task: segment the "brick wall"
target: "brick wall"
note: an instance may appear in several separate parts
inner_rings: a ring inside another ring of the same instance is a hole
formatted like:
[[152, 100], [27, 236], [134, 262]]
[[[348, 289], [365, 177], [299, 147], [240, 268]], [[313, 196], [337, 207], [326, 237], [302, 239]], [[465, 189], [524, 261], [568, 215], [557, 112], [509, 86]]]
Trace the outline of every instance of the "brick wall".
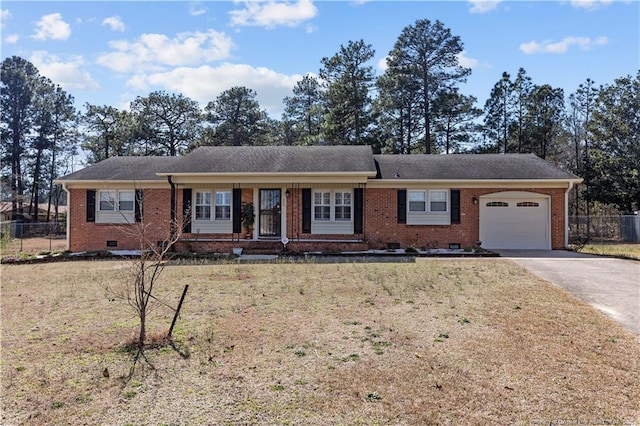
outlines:
[[[136, 250], [141, 248], [140, 237], [140, 223], [128, 224], [109, 224], [86, 222], [86, 189], [72, 189], [68, 192], [70, 196], [69, 225], [70, 229], [69, 250], [76, 251], [113, 249], [122, 250]], [[151, 243], [164, 240], [168, 237], [170, 230], [170, 189], [145, 189], [143, 203], [144, 214], [143, 218], [145, 237]], [[117, 241], [117, 247], [107, 247], [107, 241]]]
[[[360, 235], [319, 235], [302, 233], [302, 202], [301, 189], [291, 189], [286, 204], [287, 236], [291, 241], [289, 245], [290, 250], [305, 251], [324, 250], [328, 251], [378, 249], [387, 248], [389, 243], [398, 243], [403, 248], [411, 246], [418, 248], [447, 248], [450, 243], [459, 243], [463, 247], [473, 247], [479, 238], [479, 204], [472, 203], [472, 197], [506, 191], [498, 188], [476, 189], [461, 189], [461, 224], [441, 225], [409, 225], [397, 223], [397, 189], [386, 189], [366, 188], [364, 192], [364, 233]], [[106, 240], [118, 241], [117, 249], [140, 249], [140, 241], [133, 231], [136, 225], [99, 224], [86, 222], [86, 189], [70, 189], [70, 250], [77, 251], [107, 249]], [[146, 189], [144, 193], [144, 220], [148, 227], [149, 241], [162, 241], [170, 234], [170, 189]], [[540, 193], [551, 196], [551, 221], [552, 249], [564, 249], [565, 222], [564, 217], [564, 189], [547, 189], [519, 188], [508, 190]], [[181, 243], [176, 249], [189, 249], [199, 251], [219, 251], [228, 252], [233, 247], [245, 245], [248, 250], [260, 250], [256, 246], [244, 241], [200, 241], [196, 243]], [[206, 235], [184, 234], [182, 238], [230, 239], [232, 235]], [[177, 220], [181, 223], [182, 209], [182, 190], [177, 190]], [[246, 188], [242, 190], [242, 200], [251, 203], [254, 189]], [[322, 243], [302, 240], [327, 240]], [[360, 239], [366, 242], [347, 241]], [[242, 239], [241, 234], [235, 237]]]
[[[461, 189], [461, 216], [460, 224], [442, 225], [409, 225], [397, 223], [397, 189], [380, 189], [366, 188], [365, 193], [365, 237], [372, 249], [386, 248], [388, 243], [399, 243], [401, 247], [412, 246], [418, 248], [448, 248], [450, 243], [459, 243], [463, 247], [473, 247], [479, 238], [479, 204], [473, 204], [473, 196], [479, 196], [507, 190], [494, 188], [480, 189]], [[551, 196], [551, 221], [552, 249], [564, 249], [565, 218], [564, 213], [564, 196], [565, 190], [561, 188], [555, 189], [518, 188], [507, 191], [524, 191], [544, 194]]]

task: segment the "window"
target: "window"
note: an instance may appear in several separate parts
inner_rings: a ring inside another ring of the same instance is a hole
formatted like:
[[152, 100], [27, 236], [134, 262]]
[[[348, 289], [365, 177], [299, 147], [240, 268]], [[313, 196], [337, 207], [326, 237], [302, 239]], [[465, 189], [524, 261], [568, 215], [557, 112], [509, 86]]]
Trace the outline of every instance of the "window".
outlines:
[[211, 192], [196, 192], [195, 203], [195, 220], [211, 220]]
[[331, 192], [314, 192], [314, 220], [318, 221], [323, 220], [327, 221], [331, 220]]
[[408, 191], [408, 195], [409, 209], [410, 212], [426, 212], [426, 191]]
[[99, 191], [99, 211], [115, 211], [116, 204], [115, 191], [107, 190]]
[[217, 191], [215, 194], [215, 220], [231, 220], [231, 191]]
[[135, 203], [135, 191], [118, 191], [118, 203], [120, 211], [133, 211]]
[[351, 192], [335, 192], [335, 220], [342, 220], [347, 221], [351, 220]]
[[352, 191], [339, 191], [319, 190], [313, 192], [313, 221], [341, 222], [350, 222], [352, 219]]
[[486, 207], [508, 207], [509, 205], [508, 203], [499, 201], [496, 201], [492, 202], [488, 202], [486, 205]]
[[440, 190], [434, 190], [430, 191], [429, 190], [430, 212], [447, 212], [447, 203], [448, 191]]
[[519, 202], [517, 203], [517, 207], [539, 207], [539, 203], [537, 202], [531, 202], [528, 201], [524, 202]]

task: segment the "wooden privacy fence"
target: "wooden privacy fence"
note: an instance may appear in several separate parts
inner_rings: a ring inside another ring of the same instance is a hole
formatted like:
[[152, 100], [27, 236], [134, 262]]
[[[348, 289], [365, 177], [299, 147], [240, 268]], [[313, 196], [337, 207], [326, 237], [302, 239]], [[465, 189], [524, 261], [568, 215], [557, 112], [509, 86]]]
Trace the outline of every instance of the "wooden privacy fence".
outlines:
[[640, 215], [635, 214], [633, 215], [607, 216], [574, 216], [569, 218], [569, 237], [570, 243], [582, 242], [586, 241], [599, 242], [640, 243]]

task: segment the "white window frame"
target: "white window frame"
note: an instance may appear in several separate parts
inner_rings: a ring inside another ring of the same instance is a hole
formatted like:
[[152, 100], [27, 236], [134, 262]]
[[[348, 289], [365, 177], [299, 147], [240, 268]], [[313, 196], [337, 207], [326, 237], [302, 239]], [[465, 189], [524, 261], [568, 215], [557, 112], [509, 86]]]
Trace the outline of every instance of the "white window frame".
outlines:
[[[214, 211], [213, 220], [220, 221], [230, 221], [232, 216], [232, 210], [231, 206], [232, 202], [232, 196], [231, 191], [227, 190], [217, 190], [213, 199], [214, 203]], [[219, 203], [219, 194], [221, 198]]]
[[[353, 213], [352, 199], [353, 199], [351, 191], [335, 191], [333, 194], [334, 205], [332, 209], [333, 215], [335, 221], [348, 222], [352, 220], [352, 211]], [[348, 217], [344, 217], [346, 216], [345, 212], [348, 212]], [[341, 210], [341, 214], [337, 213]]]
[[[332, 190], [328, 189], [319, 189], [313, 191], [313, 203], [312, 207], [313, 215], [313, 221], [322, 223], [331, 222], [348, 223], [353, 221], [353, 190], [337, 189]], [[321, 208], [323, 212], [322, 216], [318, 217], [317, 212], [317, 208]], [[348, 218], [343, 217], [345, 212], [348, 212]], [[318, 199], [319, 194], [321, 203], [317, 203]], [[325, 215], [328, 210], [328, 217]], [[340, 210], [342, 214], [337, 213]], [[348, 202], [344, 203], [346, 199]]]
[[[103, 212], [133, 212], [135, 208], [135, 190], [122, 190], [106, 189], [98, 191], [98, 211]], [[124, 202], [131, 203], [131, 208], [123, 207]], [[124, 199], [126, 195], [129, 195], [128, 199]]]
[[[194, 220], [199, 221], [208, 221], [212, 220], [212, 191], [195, 191], [194, 209], [193, 216]], [[206, 212], [209, 214], [202, 214]]]
[[[449, 200], [449, 190], [429, 190], [429, 213], [445, 213], [449, 212], [450, 205]], [[437, 210], [433, 208], [433, 203], [441, 203], [443, 202], [445, 203], [444, 210], [437, 209]], [[436, 194], [444, 194], [444, 201], [436, 199]]]
[[193, 206], [193, 220], [203, 222], [230, 222], [232, 219], [232, 194], [231, 190], [222, 189], [214, 190], [194, 190], [195, 194]]
[[[332, 212], [331, 203], [332, 199], [331, 195], [332, 195], [331, 191], [327, 190], [317, 190], [313, 192], [313, 221], [326, 222], [332, 220]], [[318, 211], [317, 209], [320, 209], [321, 215], [317, 215]], [[320, 201], [318, 204], [318, 200]]]
[[[408, 190], [407, 193], [407, 211], [410, 213], [423, 213], [427, 212], [428, 201], [427, 198], [427, 191], [423, 190]], [[423, 208], [415, 208], [419, 206], [415, 203], [423, 204]], [[414, 206], [411, 204], [414, 203]]]
[[[118, 192], [118, 210], [125, 212], [133, 212], [135, 208], [135, 191], [131, 190], [122, 190]], [[124, 202], [131, 203], [131, 208], [124, 208], [123, 205]], [[130, 195], [130, 199], [124, 200], [122, 196], [125, 195]]]
[[117, 191], [113, 190], [99, 190], [98, 195], [98, 210], [102, 212], [113, 212], [117, 211]]
[[[449, 190], [445, 189], [429, 190], [407, 190], [407, 212], [413, 215], [428, 214], [447, 214], [450, 210], [450, 199]], [[438, 209], [434, 208], [434, 203], [445, 203], [444, 209]], [[444, 200], [438, 199], [443, 196]]]

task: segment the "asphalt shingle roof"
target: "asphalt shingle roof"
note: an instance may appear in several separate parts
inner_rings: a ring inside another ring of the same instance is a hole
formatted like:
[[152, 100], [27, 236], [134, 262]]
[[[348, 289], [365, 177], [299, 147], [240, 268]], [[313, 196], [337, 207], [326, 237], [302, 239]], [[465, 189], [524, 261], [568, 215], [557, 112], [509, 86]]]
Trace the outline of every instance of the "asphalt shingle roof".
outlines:
[[155, 180], [166, 180], [166, 178], [156, 175], [157, 172], [167, 167], [176, 160], [176, 157], [148, 156], [128, 156], [124, 157], [112, 157], [58, 179], [61, 181], [80, 180], [130, 181], [135, 180], [142, 180], [146, 181]]
[[367, 173], [379, 179], [424, 180], [492, 180], [497, 179], [514, 180], [579, 179], [575, 176], [532, 154], [463, 154], [441, 155], [373, 155], [370, 146], [315, 146], [303, 147], [281, 146], [265, 146], [261, 147], [200, 147], [184, 157], [113, 157], [63, 177], [59, 181], [131, 181], [136, 180], [161, 181], [166, 179], [156, 174], [203, 173], [214, 174], [239, 173], [281, 173], [300, 174], [323, 173]]
[[533, 154], [466, 154], [432, 155], [418, 154], [414, 155], [374, 155], [379, 170], [378, 179], [450, 180], [484, 180], [503, 179], [507, 180], [552, 179], [578, 179], [576, 176], [557, 167]]
[[371, 148], [367, 146], [268, 146], [235, 147], [223, 146], [225, 147], [200, 147], [184, 157], [179, 158], [169, 167], [160, 171], [164, 173], [296, 173], [367, 172], [374, 174], [376, 170]]

